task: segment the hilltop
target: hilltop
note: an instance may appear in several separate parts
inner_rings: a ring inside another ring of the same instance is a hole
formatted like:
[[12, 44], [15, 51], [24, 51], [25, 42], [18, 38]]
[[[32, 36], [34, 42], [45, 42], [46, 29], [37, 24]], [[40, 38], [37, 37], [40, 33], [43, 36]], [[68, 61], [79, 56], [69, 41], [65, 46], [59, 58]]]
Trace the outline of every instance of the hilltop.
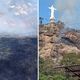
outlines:
[[39, 27], [40, 33], [39, 31], [40, 37], [39, 38], [40, 44], [39, 42], [40, 47], [39, 51], [40, 49], [40, 57], [44, 59], [49, 59], [50, 58], [56, 63], [60, 62], [60, 60], [62, 60], [64, 55], [69, 53], [73, 53], [80, 54], [80, 31], [78, 30], [67, 28], [65, 28], [65, 24], [63, 22], [59, 21], [58, 22], [54, 23], [56, 22], [51, 22], [47, 24], [40, 24]]

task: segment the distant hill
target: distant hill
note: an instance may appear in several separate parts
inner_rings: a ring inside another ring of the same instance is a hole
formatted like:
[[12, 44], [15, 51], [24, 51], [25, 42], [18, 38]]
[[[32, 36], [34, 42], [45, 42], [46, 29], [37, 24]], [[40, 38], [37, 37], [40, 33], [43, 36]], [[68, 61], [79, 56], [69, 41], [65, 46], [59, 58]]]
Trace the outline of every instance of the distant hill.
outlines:
[[7, 37], [0, 37], [0, 80], [37, 80], [37, 39], [35, 38], [31, 38], [23, 37], [25, 38], [21, 37], [23, 38], [19, 37], [21, 38], [15, 37], [17, 38], [13, 37], [15, 38]]

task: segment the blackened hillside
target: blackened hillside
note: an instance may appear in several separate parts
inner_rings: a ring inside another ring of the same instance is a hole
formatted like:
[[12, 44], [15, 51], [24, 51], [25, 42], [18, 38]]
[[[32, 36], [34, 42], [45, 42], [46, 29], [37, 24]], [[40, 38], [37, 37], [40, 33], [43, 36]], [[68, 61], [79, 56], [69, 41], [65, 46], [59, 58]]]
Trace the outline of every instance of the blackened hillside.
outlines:
[[37, 80], [37, 39], [35, 38], [11, 38], [1, 37], [0, 40], [0, 80]]

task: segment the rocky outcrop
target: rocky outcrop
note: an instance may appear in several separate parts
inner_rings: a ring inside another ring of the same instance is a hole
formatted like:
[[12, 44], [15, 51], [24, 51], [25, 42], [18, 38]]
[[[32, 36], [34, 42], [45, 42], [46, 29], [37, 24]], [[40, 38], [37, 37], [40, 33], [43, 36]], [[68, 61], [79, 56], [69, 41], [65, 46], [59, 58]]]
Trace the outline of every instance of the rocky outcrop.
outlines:
[[60, 22], [55, 23], [51, 23], [43, 25], [39, 27], [40, 29], [39, 35], [40, 34], [39, 38], [40, 44], [39, 43], [40, 47], [40, 57], [42, 57], [44, 59], [48, 58], [52, 58], [55, 62], [60, 60], [64, 54], [70, 53], [74, 53], [79, 54], [80, 52], [80, 33], [76, 31], [70, 30], [72, 31], [65, 30], [63, 33], [62, 31], [64, 28], [64, 24], [63, 23], [59, 21]]
[[76, 32], [72, 32], [68, 31], [70, 32], [65, 33], [65, 37], [63, 38], [66, 38], [72, 42], [79, 50], [80, 48], [80, 33]]

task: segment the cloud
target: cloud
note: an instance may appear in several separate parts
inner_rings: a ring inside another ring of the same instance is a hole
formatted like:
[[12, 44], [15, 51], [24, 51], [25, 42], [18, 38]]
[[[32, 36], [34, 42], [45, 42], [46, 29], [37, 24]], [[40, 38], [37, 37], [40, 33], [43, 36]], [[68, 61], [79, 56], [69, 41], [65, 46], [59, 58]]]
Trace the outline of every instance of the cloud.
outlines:
[[[17, 4], [16, 0], [8, 0], [8, 2], [5, 0], [1, 0], [0, 11], [1, 9], [0, 16], [1, 16], [0, 19], [0, 35], [1, 33], [5, 34], [5, 33], [10, 35], [14, 35], [17, 34], [15, 35], [29, 36], [33, 35], [36, 36], [37, 34], [37, 4], [35, 3], [34, 5], [34, 3], [27, 0], [20, 0]], [[15, 2], [12, 2], [13, 1]]]
[[6, 13], [0, 12], [0, 17], [4, 16], [5, 14]]
[[[37, 26], [35, 17], [32, 17], [27, 20], [28, 19], [20, 19], [18, 20], [12, 19], [6, 16], [2, 16], [0, 19], [0, 33], [6, 33], [10, 35], [15, 35], [13, 34], [17, 35], [28, 36], [35, 35], [33, 36], [37, 35], [37, 31], [36, 33], [37, 29]], [[34, 24], [35, 24], [35, 25], [34, 26]]]
[[15, 10], [14, 14], [17, 15], [27, 15], [29, 11], [28, 6], [24, 4], [23, 5], [19, 5], [15, 6], [16, 5], [12, 5], [9, 7]]
[[14, 10], [14, 14], [19, 16], [20, 15], [27, 15], [32, 13], [37, 10], [37, 7], [35, 3], [34, 5], [30, 2], [29, 1], [26, 5], [25, 3], [15, 5], [15, 4], [10, 5], [9, 7], [13, 10]]

